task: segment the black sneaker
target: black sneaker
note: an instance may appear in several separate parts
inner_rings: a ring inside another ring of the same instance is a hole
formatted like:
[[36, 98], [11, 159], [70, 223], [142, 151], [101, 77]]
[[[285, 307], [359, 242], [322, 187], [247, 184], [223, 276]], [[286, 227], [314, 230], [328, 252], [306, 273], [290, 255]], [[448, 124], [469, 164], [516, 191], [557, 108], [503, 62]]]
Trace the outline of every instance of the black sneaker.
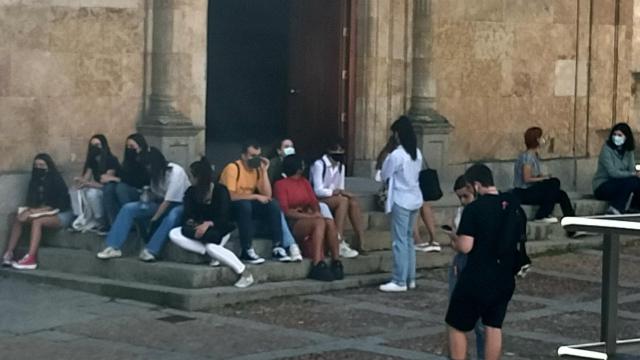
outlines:
[[257, 255], [254, 249], [250, 248], [249, 250], [243, 251], [243, 253], [240, 258], [243, 262], [256, 265], [261, 264], [265, 262], [265, 259]]
[[331, 271], [335, 280], [340, 280], [344, 279], [344, 274], [343, 267], [342, 263], [338, 260], [334, 260], [331, 264]]
[[312, 266], [311, 270], [308, 277], [311, 279], [322, 281], [334, 281], [334, 276], [332, 272], [324, 261], [321, 261], [317, 264]]

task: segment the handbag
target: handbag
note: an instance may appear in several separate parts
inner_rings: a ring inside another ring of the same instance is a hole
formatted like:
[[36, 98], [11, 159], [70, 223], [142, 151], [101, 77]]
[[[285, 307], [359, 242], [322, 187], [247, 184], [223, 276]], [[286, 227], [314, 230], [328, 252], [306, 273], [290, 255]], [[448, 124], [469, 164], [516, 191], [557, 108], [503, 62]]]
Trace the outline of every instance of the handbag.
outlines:
[[423, 201], [436, 201], [443, 197], [443, 193], [441, 189], [437, 171], [429, 168], [427, 164], [423, 157], [425, 169], [419, 172], [419, 186], [423, 197]]

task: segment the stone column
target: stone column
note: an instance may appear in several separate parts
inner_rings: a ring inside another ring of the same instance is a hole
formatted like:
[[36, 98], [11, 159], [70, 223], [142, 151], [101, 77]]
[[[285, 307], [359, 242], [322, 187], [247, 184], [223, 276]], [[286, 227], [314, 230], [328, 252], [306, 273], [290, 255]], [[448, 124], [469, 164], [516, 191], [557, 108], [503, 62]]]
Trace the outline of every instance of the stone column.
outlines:
[[419, 145], [430, 167], [437, 169], [444, 181], [451, 181], [447, 170], [449, 137], [452, 127], [445, 117], [438, 113], [435, 108], [436, 87], [432, 69], [432, 45], [433, 41], [431, 0], [414, 0], [412, 42], [413, 46], [412, 71], [412, 93], [409, 114], [414, 122]]
[[142, 122], [138, 127], [139, 131], [144, 134], [150, 144], [160, 149], [169, 161], [173, 161], [185, 166], [196, 158], [196, 137], [204, 128], [195, 126], [190, 118], [178, 110], [176, 98], [179, 78], [182, 54], [178, 53], [174, 46], [174, 30], [175, 0], [153, 0], [152, 14], [151, 75], [151, 93], [148, 99], [148, 104], [146, 114]]

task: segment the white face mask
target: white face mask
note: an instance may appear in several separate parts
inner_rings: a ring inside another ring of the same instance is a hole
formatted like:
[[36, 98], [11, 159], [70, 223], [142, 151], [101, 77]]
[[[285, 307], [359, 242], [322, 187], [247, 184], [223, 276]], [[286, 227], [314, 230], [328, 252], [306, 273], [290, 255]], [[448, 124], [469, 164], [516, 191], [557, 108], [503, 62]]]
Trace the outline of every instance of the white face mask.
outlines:
[[624, 136], [618, 135], [612, 135], [612, 142], [617, 146], [621, 146], [625, 143], [626, 139]]
[[284, 156], [288, 156], [293, 155], [296, 153], [294, 147], [287, 147], [282, 150]]

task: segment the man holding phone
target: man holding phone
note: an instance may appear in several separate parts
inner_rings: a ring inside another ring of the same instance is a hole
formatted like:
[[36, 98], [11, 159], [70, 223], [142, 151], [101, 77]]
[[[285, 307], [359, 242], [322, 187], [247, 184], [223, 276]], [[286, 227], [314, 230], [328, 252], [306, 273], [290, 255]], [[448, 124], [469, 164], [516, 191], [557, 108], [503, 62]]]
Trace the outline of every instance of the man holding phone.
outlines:
[[282, 246], [282, 235], [281, 214], [279, 205], [272, 197], [272, 190], [268, 174], [269, 160], [261, 156], [261, 146], [256, 142], [251, 141], [243, 144], [240, 159], [225, 166], [220, 177], [220, 183], [226, 186], [229, 191], [232, 202], [232, 211], [234, 218], [238, 225], [241, 247], [240, 259], [251, 264], [259, 264], [264, 263], [265, 259], [259, 256], [252, 247], [252, 239], [255, 233], [254, 218], [265, 219], [271, 233], [274, 250], [279, 250]]

